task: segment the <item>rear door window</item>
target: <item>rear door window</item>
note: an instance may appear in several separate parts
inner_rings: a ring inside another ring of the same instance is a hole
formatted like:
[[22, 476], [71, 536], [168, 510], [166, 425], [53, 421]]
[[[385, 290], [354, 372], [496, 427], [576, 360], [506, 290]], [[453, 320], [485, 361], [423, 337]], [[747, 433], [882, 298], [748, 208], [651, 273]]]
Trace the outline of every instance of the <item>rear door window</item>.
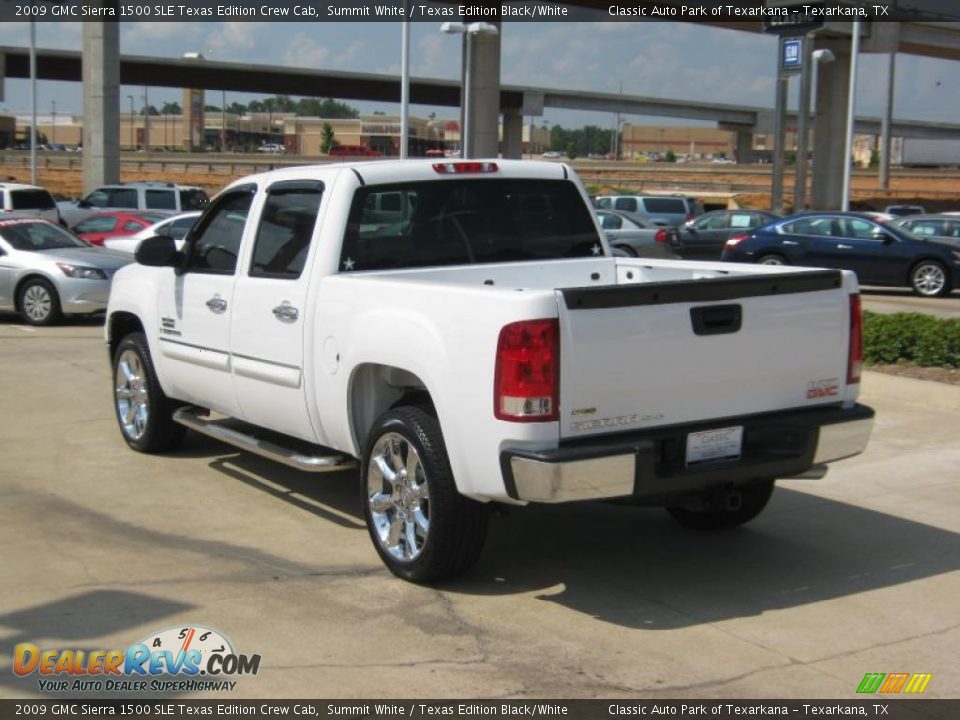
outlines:
[[301, 184], [291, 183], [287, 188], [281, 183], [269, 189], [262, 213], [256, 237], [249, 275], [253, 277], [268, 277], [284, 279], [298, 279], [303, 270], [317, 218], [322, 194], [322, 187], [319, 183]]
[[644, 198], [644, 204], [647, 212], [651, 214], [674, 214], [685, 215], [687, 211], [685, 203], [683, 199], [673, 198]]
[[615, 198], [614, 205], [614, 209], [629, 212], [637, 212], [639, 205], [637, 199], [628, 197]]
[[176, 210], [176, 196], [174, 190], [145, 190], [146, 208], [151, 209]]

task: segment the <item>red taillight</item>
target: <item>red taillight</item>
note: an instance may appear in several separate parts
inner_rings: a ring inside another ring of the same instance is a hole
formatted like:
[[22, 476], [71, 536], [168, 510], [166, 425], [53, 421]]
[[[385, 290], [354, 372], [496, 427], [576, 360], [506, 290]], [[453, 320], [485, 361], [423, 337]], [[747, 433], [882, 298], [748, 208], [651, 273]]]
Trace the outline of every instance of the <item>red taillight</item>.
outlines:
[[725, 245], [728, 249], [734, 247], [741, 242], [749, 238], [749, 234], [739, 234], [731, 237], [727, 240]]
[[500, 332], [497, 349], [494, 385], [494, 414], [497, 419], [516, 422], [554, 421], [558, 419], [559, 389], [559, 325], [556, 319], [517, 322], [507, 325]]
[[435, 163], [432, 166], [435, 172], [442, 174], [460, 174], [483, 173], [492, 173], [498, 171], [498, 164], [494, 162], [483, 162], [470, 161], [464, 162]]
[[659, 228], [655, 234], [654, 238], [655, 242], [663, 244], [668, 242], [668, 234], [666, 228]]
[[104, 246], [104, 237], [95, 237], [93, 238], [83, 238], [90, 244], [96, 246]]
[[863, 327], [861, 299], [859, 294], [851, 294], [850, 299], [850, 331], [848, 361], [847, 384], [860, 383], [863, 361], [863, 339], [862, 335]]
[[692, 212], [688, 212], [685, 217], [685, 222], [689, 222], [695, 218], [695, 216]]

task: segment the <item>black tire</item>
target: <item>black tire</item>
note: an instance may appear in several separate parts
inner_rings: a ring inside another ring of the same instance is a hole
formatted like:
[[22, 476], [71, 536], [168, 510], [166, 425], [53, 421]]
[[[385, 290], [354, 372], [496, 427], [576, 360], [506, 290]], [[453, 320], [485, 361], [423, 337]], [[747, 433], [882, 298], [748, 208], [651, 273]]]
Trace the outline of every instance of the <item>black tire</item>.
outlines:
[[37, 326], [47, 326], [62, 322], [63, 316], [59, 296], [53, 284], [42, 278], [30, 278], [21, 285], [18, 295], [18, 307], [21, 317], [29, 324]]
[[777, 253], [767, 253], [757, 258], [756, 262], [757, 264], [776, 265], [789, 265], [790, 263], [785, 257]]
[[716, 498], [703, 498], [702, 508], [694, 509], [683, 507], [667, 507], [668, 512], [683, 526], [697, 530], [715, 530], [739, 526], [756, 518], [766, 507], [774, 489], [774, 479], [753, 482], [739, 487], [735, 490], [740, 493], [740, 506], [734, 510], [718, 506]]
[[909, 283], [914, 293], [923, 297], [941, 297], [950, 293], [952, 288], [949, 273], [942, 263], [934, 260], [922, 260], [910, 269]]
[[[178, 404], [168, 398], [160, 387], [144, 333], [137, 332], [126, 335], [117, 346], [113, 361], [114, 408], [121, 434], [131, 448], [141, 453], [157, 453], [177, 448], [186, 433], [185, 427], [173, 421], [172, 415]], [[130, 405], [139, 405], [141, 400], [146, 402], [146, 413], [142, 415]]]
[[[376, 551], [392, 573], [410, 582], [423, 583], [450, 578], [464, 572], [476, 562], [484, 545], [487, 529], [488, 507], [465, 497], [457, 491], [437, 418], [420, 408], [407, 406], [393, 409], [381, 416], [370, 431], [362, 457], [361, 480], [365, 520]], [[413, 463], [413, 480], [408, 480], [409, 463]]]
[[624, 244], [620, 244], [613, 246], [624, 252], [628, 255], [632, 257], [639, 257], [639, 254], [632, 246]]

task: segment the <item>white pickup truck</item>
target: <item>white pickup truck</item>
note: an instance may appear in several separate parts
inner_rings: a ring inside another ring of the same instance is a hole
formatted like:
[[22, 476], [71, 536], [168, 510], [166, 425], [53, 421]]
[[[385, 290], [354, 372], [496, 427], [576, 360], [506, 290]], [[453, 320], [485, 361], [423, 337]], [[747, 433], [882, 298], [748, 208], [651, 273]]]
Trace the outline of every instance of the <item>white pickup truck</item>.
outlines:
[[861, 360], [861, 313], [855, 276], [843, 271], [613, 257], [572, 169], [559, 163], [450, 160], [377, 162], [289, 168], [244, 178], [223, 190], [190, 232], [180, 253], [170, 238], [147, 238], [137, 250], [137, 264], [123, 268], [114, 278], [106, 325], [118, 422], [125, 441], [141, 453], [169, 450], [190, 428], [306, 471], [342, 470], [359, 464], [365, 516], [375, 549], [392, 572], [412, 581], [429, 581], [457, 574], [475, 562], [485, 539], [489, 503], [549, 503], [616, 498], [665, 507], [687, 527], [716, 528], [744, 523], [763, 511], [777, 478], [822, 477], [825, 463], [858, 454], [868, 442], [874, 411], [857, 403]]

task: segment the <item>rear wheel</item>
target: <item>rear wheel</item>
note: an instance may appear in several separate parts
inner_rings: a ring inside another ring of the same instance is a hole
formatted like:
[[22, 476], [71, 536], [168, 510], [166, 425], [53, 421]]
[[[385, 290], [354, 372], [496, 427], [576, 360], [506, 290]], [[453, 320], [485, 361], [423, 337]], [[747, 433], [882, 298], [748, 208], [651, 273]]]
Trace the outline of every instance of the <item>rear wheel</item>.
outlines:
[[789, 264], [786, 258], [776, 253], [770, 253], [762, 256], [757, 259], [757, 264], [768, 265], [775, 265], [780, 266]]
[[739, 487], [729, 493], [699, 498], [696, 507], [668, 507], [668, 512], [683, 526], [698, 530], [715, 530], [742, 525], [756, 518], [766, 508], [774, 488], [774, 479], [767, 479]]
[[910, 284], [916, 294], [926, 297], [937, 297], [947, 295], [951, 289], [946, 269], [938, 262], [930, 260], [920, 261], [910, 272]]
[[22, 316], [27, 323], [40, 326], [51, 325], [59, 322], [62, 318], [62, 312], [58, 294], [51, 282], [41, 278], [33, 278], [26, 281], [21, 287], [19, 293], [19, 309]]
[[457, 491], [437, 419], [420, 408], [407, 406], [393, 409], [379, 418], [370, 433], [363, 456], [361, 475], [366, 523], [377, 552], [390, 571], [402, 578], [415, 582], [429, 582], [454, 576], [473, 566], [481, 551], [486, 537], [487, 507], [463, 496]]
[[624, 244], [619, 244], [614, 246], [628, 255], [632, 257], [638, 257], [638, 252], [631, 246]]

